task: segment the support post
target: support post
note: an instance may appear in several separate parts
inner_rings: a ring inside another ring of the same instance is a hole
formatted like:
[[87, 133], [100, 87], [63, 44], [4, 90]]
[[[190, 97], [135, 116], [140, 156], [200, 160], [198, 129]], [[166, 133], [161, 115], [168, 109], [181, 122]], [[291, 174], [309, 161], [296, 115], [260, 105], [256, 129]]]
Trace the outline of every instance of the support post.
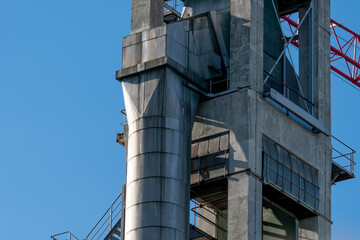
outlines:
[[125, 213], [126, 201], [125, 203], [126, 195], [126, 185], [122, 185], [122, 198], [121, 215], [121, 240], [124, 240], [125, 238]]

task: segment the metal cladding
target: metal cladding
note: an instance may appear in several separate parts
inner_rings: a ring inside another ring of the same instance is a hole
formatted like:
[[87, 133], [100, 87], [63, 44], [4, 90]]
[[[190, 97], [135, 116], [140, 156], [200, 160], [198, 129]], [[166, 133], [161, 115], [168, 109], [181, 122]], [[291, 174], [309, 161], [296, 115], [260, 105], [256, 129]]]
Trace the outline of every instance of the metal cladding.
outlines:
[[190, 155], [191, 131], [199, 99], [199, 95], [186, 88], [183, 84], [183, 79], [167, 67], [145, 72], [125, 79], [122, 83], [129, 128], [128, 140], [126, 213], [125, 240], [138, 240], [142, 239], [153, 240], [165, 239], [182, 240], [187, 238], [189, 229], [188, 224], [190, 184]]

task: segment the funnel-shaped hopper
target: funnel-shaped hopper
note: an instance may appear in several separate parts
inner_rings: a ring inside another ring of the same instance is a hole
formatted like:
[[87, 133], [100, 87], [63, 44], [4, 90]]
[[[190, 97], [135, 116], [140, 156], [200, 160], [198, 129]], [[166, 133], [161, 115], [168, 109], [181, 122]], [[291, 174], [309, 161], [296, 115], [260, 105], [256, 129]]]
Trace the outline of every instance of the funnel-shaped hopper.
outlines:
[[128, 140], [127, 169], [127, 183], [125, 240], [132, 240], [166, 240], [183, 240], [188, 238], [189, 228], [188, 224], [190, 181], [190, 159], [191, 131], [199, 99], [198, 95], [184, 86], [182, 78], [167, 67], [144, 72], [126, 79], [122, 82], [129, 127]]

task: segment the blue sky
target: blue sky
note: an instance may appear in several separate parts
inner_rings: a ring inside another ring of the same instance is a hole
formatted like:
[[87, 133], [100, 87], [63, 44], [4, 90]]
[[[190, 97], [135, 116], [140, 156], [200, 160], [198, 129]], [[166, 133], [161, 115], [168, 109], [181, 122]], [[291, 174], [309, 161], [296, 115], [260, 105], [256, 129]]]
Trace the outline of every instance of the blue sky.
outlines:
[[[0, 239], [25, 239], [29, 240], [48, 239], [50, 235], [63, 231], [70, 230], [80, 237], [84, 237], [119, 193], [125, 180], [125, 155], [123, 147], [115, 142], [116, 133], [122, 130], [120, 123], [123, 115], [119, 112], [124, 106], [120, 84], [114, 79], [115, 71], [120, 69], [122, 37], [130, 34], [130, 0], [114, 0], [100, 1], [90, 0], [62, 1], [40, 0], [1, 0], [0, 5], [0, 189]], [[360, 92], [333, 76], [332, 85], [332, 96], [333, 134], [360, 152], [358, 137], [360, 133], [359, 119], [360, 115], [357, 104], [360, 99]], [[357, 239], [360, 234], [359, 224], [360, 220], [360, 180], [356, 179], [337, 184], [333, 189], [333, 239]], [[360, 33], [360, 24], [356, 17], [360, 4], [357, 0], [347, 1], [333, 0], [332, 12], [333, 18]]]

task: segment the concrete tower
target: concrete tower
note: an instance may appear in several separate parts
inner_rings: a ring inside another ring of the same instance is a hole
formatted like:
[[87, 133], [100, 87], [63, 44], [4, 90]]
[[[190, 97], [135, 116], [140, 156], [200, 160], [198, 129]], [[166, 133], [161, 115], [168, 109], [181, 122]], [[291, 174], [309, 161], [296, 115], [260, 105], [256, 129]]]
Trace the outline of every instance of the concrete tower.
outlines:
[[[122, 70], [118, 71], [116, 77], [122, 84], [128, 121], [125, 131], [125, 143], [127, 151], [127, 172], [124, 240], [244, 239], [252, 240], [269, 239], [331, 239], [331, 189], [332, 171], [330, 99], [330, 0], [185, 0], [181, 15], [164, 0], [132, 0], [131, 35], [123, 39]], [[291, 14], [298, 16], [300, 27], [292, 37], [284, 38], [279, 17]], [[196, 228], [189, 228], [189, 199], [196, 201], [197, 221]], [[299, 53], [295, 60], [289, 57], [287, 48], [294, 40], [299, 46]]]

